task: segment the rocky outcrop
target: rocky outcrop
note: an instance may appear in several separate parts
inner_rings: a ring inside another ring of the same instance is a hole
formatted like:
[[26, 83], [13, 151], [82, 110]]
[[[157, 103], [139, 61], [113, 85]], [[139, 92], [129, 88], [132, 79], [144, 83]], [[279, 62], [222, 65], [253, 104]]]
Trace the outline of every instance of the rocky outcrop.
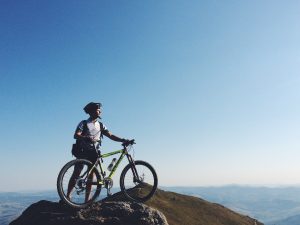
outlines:
[[248, 216], [237, 213], [221, 205], [209, 202], [199, 198], [166, 191], [158, 189], [153, 197], [144, 204], [129, 202], [121, 192], [116, 193], [98, 202], [94, 203], [89, 207], [85, 209], [77, 210], [65, 205], [53, 202], [45, 201], [40, 201], [28, 207], [18, 219], [10, 223], [10, 225], [169, 225], [259, 225], [263, 225], [262, 223]]
[[97, 202], [85, 209], [77, 210], [71, 208], [62, 204], [43, 200], [33, 204], [24, 211], [21, 216], [9, 224], [12, 225], [83, 225], [168, 225], [166, 218], [161, 212], [143, 204], [130, 202], [113, 201]]

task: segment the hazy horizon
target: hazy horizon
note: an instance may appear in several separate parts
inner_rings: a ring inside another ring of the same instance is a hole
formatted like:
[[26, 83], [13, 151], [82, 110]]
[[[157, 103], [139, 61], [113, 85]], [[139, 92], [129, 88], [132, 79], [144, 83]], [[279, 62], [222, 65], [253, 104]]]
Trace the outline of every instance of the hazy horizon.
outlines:
[[[258, 188], [277, 189], [296, 188], [300, 188], [300, 184], [280, 185], [281, 184], [277, 185], [276, 184], [272, 185], [265, 185], [257, 184], [259, 185], [253, 184], [227, 184], [223, 185], [207, 185], [199, 186], [201, 185], [189, 186], [182, 186], [178, 185], [170, 186], [158, 186], [159, 189], [170, 188], [226, 188], [230, 187], [247, 188]], [[49, 192], [54, 192], [58, 191], [54, 188], [55, 189], [32, 189], [8, 190], [4, 190], [0, 191], [0, 193], [16, 193], [27, 194], [25, 193], [31, 194]], [[116, 190], [120, 189], [119, 186], [114, 185], [112, 189]], [[105, 188], [102, 189], [105, 190]]]
[[[124, 138], [135, 138], [137, 143], [135, 147], [135, 159], [147, 160], [156, 169], [160, 186], [199, 186], [233, 184], [277, 185], [300, 184], [300, 131], [300, 107], [298, 103], [300, 99], [300, 50], [299, 41], [300, 1], [253, 1], [249, 2], [229, 1], [136, 1], [56, 1], [16, 1], [3, 0], [0, 4], [1, 20], [0, 53], [0, 115], [2, 128], [0, 132], [0, 176], [2, 180], [0, 190], [55, 189], [57, 175], [62, 166], [72, 158], [70, 153], [75, 129], [79, 122], [88, 116], [81, 110], [90, 101], [101, 102], [103, 106], [102, 121], [112, 133]], [[102, 151], [107, 152], [120, 149], [120, 144], [104, 138]], [[120, 169], [114, 179], [118, 185]]]

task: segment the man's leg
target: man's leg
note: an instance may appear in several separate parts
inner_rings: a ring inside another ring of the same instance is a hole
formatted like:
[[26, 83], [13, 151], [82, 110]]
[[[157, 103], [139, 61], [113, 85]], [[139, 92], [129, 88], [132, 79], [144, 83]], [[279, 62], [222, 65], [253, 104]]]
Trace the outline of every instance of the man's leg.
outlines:
[[75, 165], [73, 173], [70, 179], [68, 184], [67, 197], [69, 199], [72, 197], [70, 196], [72, 191], [75, 186], [76, 182], [76, 178], [78, 178], [81, 172], [82, 168], [80, 165]]
[[92, 189], [92, 184], [90, 183], [94, 180], [95, 176], [93, 171], [89, 176], [88, 178], [88, 182], [86, 186], [85, 202], [89, 201], [91, 189]]
[[[95, 172], [94, 174], [95, 167], [91, 173], [88, 178], [88, 182], [86, 186], [86, 189], [85, 202], [89, 201], [90, 197], [90, 193], [92, 188], [92, 184], [91, 183], [95, 178]], [[91, 151], [90, 151], [87, 159], [94, 164], [96, 163], [98, 157], [97, 153], [97, 149], [94, 145], [95, 148]]]

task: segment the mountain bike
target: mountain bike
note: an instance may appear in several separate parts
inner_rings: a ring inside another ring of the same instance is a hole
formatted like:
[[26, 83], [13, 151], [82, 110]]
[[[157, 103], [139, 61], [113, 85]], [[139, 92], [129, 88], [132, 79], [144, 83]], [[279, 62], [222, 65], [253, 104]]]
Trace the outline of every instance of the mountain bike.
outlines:
[[[139, 202], [144, 202], [150, 199], [154, 194], [157, 188], [158, 182], [157, 174], [152, 166], [147, 162], [139, 160], [134, 160], [129, 152], [132, 148], [133, 144], [135, 144], [134, 140], [132, 140], [122, 144], [123, 149], [103, 154], [99, 151], [97, 151], [97, 159], [95, 163], [93, 163], [85, 159], [76, 159], [69, 162], [63, 167], [59, 173], [57, 180], [57, 191], [62, 201], [68, 205], [75, 208], [85, 208], [95, 201], [99, 195], [102, 187], [107, 188], [107, 195], [111, 196], [111, 189], [113, 186], [113, 182], [112, 178], [119, 165], [126, 155], [129, 162], [122, 171], [120, 177], [120, 187], [122, 192], [128, 200]], [[103, 167], [103, 159], [116, 154], [121, 154], [118, 160], [114, 158], [108, 169], [112, 169], [109, 171], [108, 176], [106, 176], [106, 172]], [[69, 194], [68, 192], [71, 188], [73, 193]], [[73, 183], [74, 187], [69, 188]], [[115, 164], [113, 165], [114, 160]]]

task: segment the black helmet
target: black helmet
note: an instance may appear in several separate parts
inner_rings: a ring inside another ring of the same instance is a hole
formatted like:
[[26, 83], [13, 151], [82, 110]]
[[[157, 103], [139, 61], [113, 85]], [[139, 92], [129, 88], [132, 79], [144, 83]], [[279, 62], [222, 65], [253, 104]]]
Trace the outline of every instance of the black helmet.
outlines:
[[101, 103], [97, 103], [92, 102], [88, 103], [84, 108], [84, 111], [88, 114], [90, 114], [90, 112], [101, 108], [102, 106], [102, 104]]

